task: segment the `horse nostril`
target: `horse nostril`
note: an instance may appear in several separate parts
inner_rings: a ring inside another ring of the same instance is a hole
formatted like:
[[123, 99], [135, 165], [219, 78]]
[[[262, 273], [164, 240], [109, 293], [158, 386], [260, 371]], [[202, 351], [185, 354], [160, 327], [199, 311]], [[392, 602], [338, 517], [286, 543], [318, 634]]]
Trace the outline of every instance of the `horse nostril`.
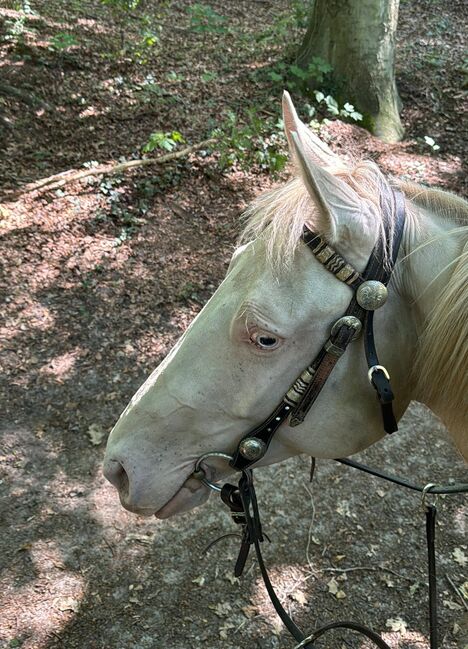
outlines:
[[124, 468], [120, 462], [116, 460], [109, 460], [106, 466], [105, 471], [105, 476], [118, 490], [122, 496], [127, 496], [129, 489], [129, 481], [128, 476]]

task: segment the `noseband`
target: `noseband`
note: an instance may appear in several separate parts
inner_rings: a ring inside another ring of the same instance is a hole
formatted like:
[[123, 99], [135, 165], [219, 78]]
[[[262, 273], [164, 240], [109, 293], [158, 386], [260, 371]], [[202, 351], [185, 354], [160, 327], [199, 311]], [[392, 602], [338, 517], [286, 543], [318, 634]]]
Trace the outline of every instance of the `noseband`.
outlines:
[[[281, 604], [272, 586], [263, 560], [260, 544], [264, 539], [253, 481], [252, 465], [264, 456], [277, 430], [286, 422], [292, 427], [301, 424], [323, 388], [334, 367], [349, 345], [363, 332], [369, 381], [375, 390], [381, 410], [384, 430], [390, 434], [398, 429], [392, 406], [394, 397], [388, 371], [379, 362], [375, 345], [373, 323], [374, 311], [384, 305], [387, 299], [387, 288], [397, 258], [405, 224], [405, 199], [401, 192], [389, 187], [381, 198], [381, 209], [387, 216], [384, 237], [380, 237], [373, 249], [364, 271], [360, 273], [326, 242], [323, 237], [304, 226], [302, 240], [325, 268], [352, 289], [353, 296], [344, 314], [332, 325], [329, 337], [313, 360], [296, 379], [284, 395], [281, 401], [267, 418], [242, 437], [233, 456], [221, 452], [207, 453], [198, 459], [194, 473], [205, 485], [220, 493], [222, 500], [230, 510], [234, 521], [242, 526], [242, 541], [234, 572], [236, 578], [242, 574], [250, 549], [254, 547], [263, 579], [271, 600], [280, 618], [297, 642], [295, 649], [305, 648], [314, 649], [314, 641], [329, 629], [346, 628], [362, 634], [374, 642], [379, 649], [390, 649], [387, 643], [376, 633], [363, 625], [349, 621], [331, 623], [316, 630], [314, 634], [306, 636], [293, 621]], [[209, 481], [204, 473], [202, 462], [209, 457], [221, 457], [227, 460], [232, 468], [242, 473], [238, 485], [225, 484], [221, 487]], [[431, 616], [431, 649], [437, 649], [436, 628], [432, 605], [435, 600], [435, 569], [432, 573], [433, 586], [430, 590]], [[428, 547], [434, 546], [435, 508], [427, 507]], [[362, 465], [346, 460], [341, 462], [363, 469]], [[429, 490], [407, 485], [425, 493]], [[463, 490], [468, 490], [468, 485], [462, 485]], [[379, 476], [396, 481], [387, 476]]]

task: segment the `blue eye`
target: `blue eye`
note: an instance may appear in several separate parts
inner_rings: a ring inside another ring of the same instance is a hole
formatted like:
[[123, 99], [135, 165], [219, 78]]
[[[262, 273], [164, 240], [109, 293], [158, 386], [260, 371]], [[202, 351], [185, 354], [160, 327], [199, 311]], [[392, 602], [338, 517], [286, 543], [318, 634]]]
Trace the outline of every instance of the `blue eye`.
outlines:
[[279, 338], [267, 333], [255, 332], [250, 337], [251, 342], [258, 348], [264, 350], [270, 350], [274, 349], [278, 346], [280, 341]]

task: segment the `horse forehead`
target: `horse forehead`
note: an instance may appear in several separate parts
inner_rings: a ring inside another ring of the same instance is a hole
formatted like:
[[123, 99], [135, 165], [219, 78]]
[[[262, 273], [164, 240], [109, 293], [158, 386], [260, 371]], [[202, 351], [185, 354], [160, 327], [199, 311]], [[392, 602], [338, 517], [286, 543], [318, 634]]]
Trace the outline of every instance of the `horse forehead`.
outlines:
[[297, 317], [305, 311], [328, 312], [335, 294], [339, 301], [341, 292], [349, 297], [346, 288], [318, 262], [305, 246], [298, 246], [292, 262], [279, 269], [270, 264], [264, 241], [256, 241], [254, 246], [250, 245], [239, 251], [233, 270], [236, 285], [240, 288], [242, 298], [239, 311], [253, 311], [265, 316], [274, 314], [278, 317], [283, 316], [286, 320], [293, 315]]

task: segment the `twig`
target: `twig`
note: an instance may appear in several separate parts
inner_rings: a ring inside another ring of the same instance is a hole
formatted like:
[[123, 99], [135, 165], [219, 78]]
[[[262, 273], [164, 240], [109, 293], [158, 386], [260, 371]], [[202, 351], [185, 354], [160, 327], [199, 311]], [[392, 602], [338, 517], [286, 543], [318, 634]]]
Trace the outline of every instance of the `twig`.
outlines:
[[17, 196], [35, 191], [50, 191], [61, 187], [71, 182], [91, 176], [100, 175], [109, 175], [114, 174], [134, 168], [157, 164], [160, 164], [184, 157], [197, 150], [213, 144], [216, 140], [211, 138], [198, 143], [175, 152], [164, 155], [157, 158], [149, 158], [126, 161], [122, 163], [99, 165], [99, 166], [76, 172], [62, 172], [28, 185], [21, 190]]
[[449, 576], [448, 574], [444, 574], [449, 583], [452, 587], [455, 592], [458, 596], [466, 610], [468, 611], [468, 606], [465, 600], [465, 599], [459, 589]]
[[379, 572], [383, 571], [391, 574], [401, 579], [404, 579], [408, 581], [412, 581], [412, 578], [404, 576], [396, 572], [391, 569], [382, 567], [360, 566], [345, 568], [329, 568], [317, 569], [318, 571], [325, 572], [348, 573], [348, 572], [363, 571]]
[[311, 519], [309, 525], [307, 541], [306, 550], [306, 559], [309, 566], [313, 571], [313, 564], [310, 555], [310, 548], [312, 540], [312, 535], [314, 526], [315, 516], [315, 507], [313, 495], [309, 488], [304, 485], [305, 490], [310, 498], [310, 503], [312, 511], [311, 515]]

